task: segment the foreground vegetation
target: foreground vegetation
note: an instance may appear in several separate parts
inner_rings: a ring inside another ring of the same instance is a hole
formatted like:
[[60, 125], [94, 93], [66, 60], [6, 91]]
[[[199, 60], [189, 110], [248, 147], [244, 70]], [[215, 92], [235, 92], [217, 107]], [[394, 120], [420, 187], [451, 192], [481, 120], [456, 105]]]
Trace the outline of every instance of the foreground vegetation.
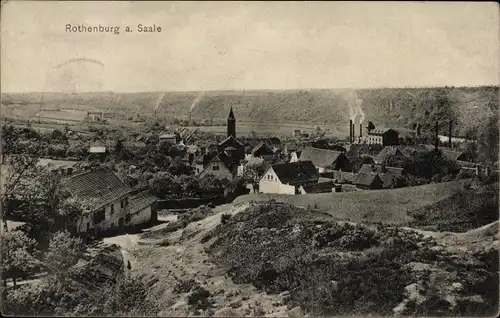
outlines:
[[471, 250], [467, 252], [450, 251], [433, 238], [426, 238], [418, 233], [385, 226], [371, 227], [333, 222], [317, 212], [301, 209], [282, 203], [271, 202], [257, 205], [228, 219], [205, 237], [203, 241], [210, 241], [207, 249], [214, 262], [225, 268], [234, 281], [240, 283], [250, 283], [262, 290], [272, 293], [285, 293], [288, 307], [299, 306], [311, 315], [362, 315], [366, 314], [387, 315], [397, 314], [434, 316], [477, 315], [490, 315], [498, 311], [498, 260], [496, 256], [499, 250]]

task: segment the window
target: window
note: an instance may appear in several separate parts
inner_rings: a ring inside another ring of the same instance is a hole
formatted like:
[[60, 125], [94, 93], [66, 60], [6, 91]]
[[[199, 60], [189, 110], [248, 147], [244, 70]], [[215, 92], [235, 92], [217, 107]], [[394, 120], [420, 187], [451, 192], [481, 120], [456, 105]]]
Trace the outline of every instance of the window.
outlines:
[[110, 214], [112, 215], [114, 212], [114, 203], [112, 203], [110, 209]]
[[86, 224], [86, 230], [88, 231], [90, 228], [90, 224], [88, 221]]
[[131, 219], [131, 216], [128, 214], [127, 214], [125, 219], [126, 223], [129, 223]]
[[219, 166], [216, 164], [212, 166], [212, 169], [215, 170], [219, 170]]
[[94, 224], [97, 224], [105, 220], [105, 210], [106, 209], [102, 208], [94, 214]]

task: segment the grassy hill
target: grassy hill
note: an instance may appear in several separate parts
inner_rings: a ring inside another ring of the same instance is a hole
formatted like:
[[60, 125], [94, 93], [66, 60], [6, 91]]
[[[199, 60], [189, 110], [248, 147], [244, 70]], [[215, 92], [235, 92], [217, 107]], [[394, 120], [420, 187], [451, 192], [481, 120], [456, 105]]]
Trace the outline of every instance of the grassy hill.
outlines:
[[[469, 88], [390, 88], [357, 90], [355, 95], [352, 91], [339, 89], [321, 90], [255, 91], [216, 91], [203, 93], [192, 113], [193, 118], [221, 119], [226, 118], [230, 106], [234, 107], [237, 118], [241, 120], [278, 123], [295, 122], [345, 124], [349, 118], [349, 104], [354, 105], [356, 96], [361, 100], [361, 106], [365, 114], [365, 119], [380, 125], [394, 125], [411, 128], [418, 122], [424, 125], [430, 125], [437, 118], [443, 119], [442, 128], [447, 132], [445, 119], [452, 118], [456, 121], [455, 134], [465, 135], [471, 132], [494, 116], [498, 116], [498, 87], [473, 87]], [[162, 92], [128, 93], [100, 92], [102, 93], [44, 93], [44, 108], [100, 109], [105, 111], [151, 114]], [[167, 92], [159, 104], [157, 112], [158, 116], [187, 116], [191, 105], [201, 93], [197, 92]], [[2, 92], [2, 105], [39, 106], [42, 93], [11, 94]]]
[[336, 218], [357, 222], [363, 222], [392, 224], [403, 225], [409, 224], [413, 219], [410, 212], [430, 206], [445, 199], [450, 197], [463, 189], [463, 185], [470, 181], [464, 180], [458, 180], [456, 181], [389, 190], [380, 190], [357, 192], [349, 192], [332, 194], [328, 193], [320, 194], [291, 195], [269, 194], [254, 194], [238, 197], [234, 202], [235, 204], [252, 201], [267, 201], [274, 198], [277, 201], [305, 207], [309, 206], [328, 213]]

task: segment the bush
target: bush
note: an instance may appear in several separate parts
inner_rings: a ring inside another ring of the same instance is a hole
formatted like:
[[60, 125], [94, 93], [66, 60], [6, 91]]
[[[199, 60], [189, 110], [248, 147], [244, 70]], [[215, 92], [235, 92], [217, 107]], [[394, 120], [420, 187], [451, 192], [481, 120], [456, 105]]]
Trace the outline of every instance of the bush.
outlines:
[[221, 217], [221, 222], [222, 224], [226, 224], [230, 219], [231, 218], [231, 214], [222, 214]]
[[191, 293], [188, 297], [188, 303], [193, 309], [198, 310], [205, 310], [209, 308], [210, 308], [211, 304], [210, 297], [210, 292], [201, 286], [197, 285], [193, 289]]

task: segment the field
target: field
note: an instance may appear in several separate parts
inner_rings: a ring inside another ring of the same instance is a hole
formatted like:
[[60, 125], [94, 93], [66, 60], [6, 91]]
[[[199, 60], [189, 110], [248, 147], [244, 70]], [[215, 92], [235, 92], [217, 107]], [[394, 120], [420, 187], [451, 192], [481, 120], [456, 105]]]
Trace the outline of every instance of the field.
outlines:
[[389, 190], [379, 190], [331, 194], [327, 193], [323, 194], [290, 195], [270, 194], [254, 194], [242, 196], [235, 199], [234, 204], [253, 201], [266, 201], [272, 199], [298, 206], [306, 207], [308, 206], [316, 208], [329, 214], [336, 218], [355, 222], [382, 223], [400, 225], [405, 225], [412, 221], [412, 217], [408, 213], [426, 206], [428, 206], [445, 199], [458, 192], [467, 181], [460, 180], [443, 183]]

